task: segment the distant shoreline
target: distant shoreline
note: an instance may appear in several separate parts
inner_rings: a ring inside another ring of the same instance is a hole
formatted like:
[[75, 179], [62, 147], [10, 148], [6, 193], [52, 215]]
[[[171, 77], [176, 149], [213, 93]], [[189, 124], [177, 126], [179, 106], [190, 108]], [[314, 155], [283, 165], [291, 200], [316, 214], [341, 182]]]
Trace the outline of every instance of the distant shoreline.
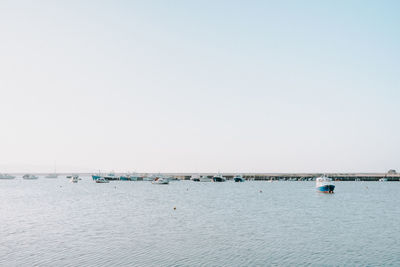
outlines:
[[[388, 182], [389, 181], [400, 181], [400, 173], [324, 173], [318, 172], [314, 173], [218, 173], [223, 176], [229, 180], [233, 178], [234, 176], [239, 174], [243, 176], [245, 179], [258, 181], [269, 180], [276, 181], [280, 180], [299, 181], [306, 181], [310, 179], [315, 178], [324, 174], [329, 177], [336, 181], [377, 181], [382, 178], [386, 178]], [[149, 172], [145, 173], [136, 173], [140, 176], [146, 176], [157, 175], [159, 174], [174, 177], [183, 180], [190, 180], [191, 177], [195, 175], [213, 177], [217, 173], [158, 173], [160, 172], [152, 173]], [[68, 173], [62, 172], [64, 173], [57, 173], [59, 177], [73, 174], [77, 174], [81, 176], [89, 176], [95, 173], [81, 172], [83, 173], [75, 172]], [[39, 173], [31, 173], [40, 176], [45, 176], [50, 173], [45, 173], [41, 172]], [[27, 173], [9, 173], [9, 174], [21, 176]], [[121, 175], [125, 173], [115, 173], [118, 175]]]

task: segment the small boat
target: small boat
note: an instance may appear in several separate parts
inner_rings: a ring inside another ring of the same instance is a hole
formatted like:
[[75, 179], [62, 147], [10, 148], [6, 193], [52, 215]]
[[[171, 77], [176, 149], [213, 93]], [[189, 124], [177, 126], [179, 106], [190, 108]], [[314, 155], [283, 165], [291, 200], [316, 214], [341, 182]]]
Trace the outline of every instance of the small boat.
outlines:
[[172, 176], [168, 176], [170, 177], [164, 177], [162, 178], [169, 181], [170, 182], [174, 182], [179, 181], [181, 180], [177, 178]]
[[169, 180], [165, 178], [161, 178], [157, 177], [153, 182], [152, 180], [152, 184], [169, 184]]
[[386, 182], [389, 180], [386, 178], [380, 178], [379, 181], [382, 182]]
[[154, 181], [158, 176], [153, 174], [151, 175], [147, 175], [143, 177], [143, 181]]
[[221, 175], [217, 175], [213, 177], [212, 180], [214, 182], [224, 182], [227, 180]]
[[201, 176], [199, 181], [202, 182], [212, 182], [212, 179], [207, 176]]
[[104, 176], [104, 179], [109, 180], [120, 180], [120, 177], [115, 175], [115, 174], [116, 173], [112, 172]]
[[130, 172], [129, 174], [128, 172], [126, 176], [128, 177], [130, 181], [139, 181], [143, 180], [142, 178], [138, 173], [134, 172]]
[[130, 181], [130, 177], [126, 175], [122, 175], [124, 176], [120, 176], [119, 179], [119, 180], [124, 181]]
[[58, 178], [58, 176], [56, 168], [56, 164], [54, 164], [54, 172], [49, 174], [46, 176], [44, 177], [47, 178]]
[[199, 176], [201, 175], [194, 175], [189, 179], [192, 181], [196, 182], [200, 182], [201, 177]]
[[102, 176], [98, 175], [92, 175], [92, 179], [95, 180], [99, 179], [100, 178], [104, 178]]
[[79, 179], [79, 176], [77, 175], [76, 175], [72, 176], [72, 178], [70, 180], [71, 183], [78, 183]]
[[360, 178], [356, 178], [355, 181], [361, 181], [361, 179]]
[[97, 183], [109, 183], [109, 181], [102, 177], [99, 178], [94, 181]]
[[39, 178], [40, 177], [30, 174], [26, 174], [21, 178], [28, 180], [34, 180]]
[[72, 175], [67, 175], [66, 178], [68, 179], [72, 178]]
[[0, 179], [13, 179], [16, 177], [14, 176], [7, 174], [0, 174]]
[[141, 180], [141, 177], [132, 175], [129, 175], [130, 181], [137, 181]]
[[317, 191], [325, 193], [333, 193], [335, 188], [335, 186], [333, 182], [330, 178], [323, 175], [323, 176], [316, 178], [316, 187]]
[[233, 178], [234, 182], [245, 182], [245, 180], [242, 175], [237, 175]]

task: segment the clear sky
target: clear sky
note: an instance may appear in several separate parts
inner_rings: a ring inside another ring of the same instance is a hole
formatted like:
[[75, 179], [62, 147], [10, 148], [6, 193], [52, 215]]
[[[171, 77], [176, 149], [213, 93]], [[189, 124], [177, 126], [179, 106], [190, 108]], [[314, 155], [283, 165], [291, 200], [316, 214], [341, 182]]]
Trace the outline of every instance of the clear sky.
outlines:
[[10, 1], [0, 1], [0, 172], [52, 171], [55, 160], [59, 171], [88, 171], [103, 170], [153, 172], [309, 172], [353, 171], [358, 172], [384, 172], [391, 168], [400, 170], [400, 1], [137, 1]]

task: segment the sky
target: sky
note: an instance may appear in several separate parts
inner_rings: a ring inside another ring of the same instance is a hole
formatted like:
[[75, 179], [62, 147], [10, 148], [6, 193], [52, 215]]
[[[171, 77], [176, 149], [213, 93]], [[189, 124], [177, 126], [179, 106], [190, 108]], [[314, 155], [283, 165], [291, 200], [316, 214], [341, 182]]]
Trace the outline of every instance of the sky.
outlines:
[[0, 1], [0, 172], [52, 172], [55, 164], [59, 172], [129, 171], [150, 172], [384, 172], [390, 169], [400, 170], [400, 124], [400, 1], [390, 1], [178, 1], [6, 1]]

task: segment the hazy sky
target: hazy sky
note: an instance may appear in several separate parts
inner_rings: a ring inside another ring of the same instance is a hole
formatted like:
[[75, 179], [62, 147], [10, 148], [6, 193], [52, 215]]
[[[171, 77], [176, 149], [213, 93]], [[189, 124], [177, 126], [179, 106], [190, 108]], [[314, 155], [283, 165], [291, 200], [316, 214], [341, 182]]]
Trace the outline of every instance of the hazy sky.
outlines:
[[141, 172], [314, 172], [346, 171], [384, 172], [391, 168], [400, 169], [400, 1], [128, 1], [12, 1], [0, 1], [0, 172], [51, 171], [56, 160], [59, 171], [134, 170]]

